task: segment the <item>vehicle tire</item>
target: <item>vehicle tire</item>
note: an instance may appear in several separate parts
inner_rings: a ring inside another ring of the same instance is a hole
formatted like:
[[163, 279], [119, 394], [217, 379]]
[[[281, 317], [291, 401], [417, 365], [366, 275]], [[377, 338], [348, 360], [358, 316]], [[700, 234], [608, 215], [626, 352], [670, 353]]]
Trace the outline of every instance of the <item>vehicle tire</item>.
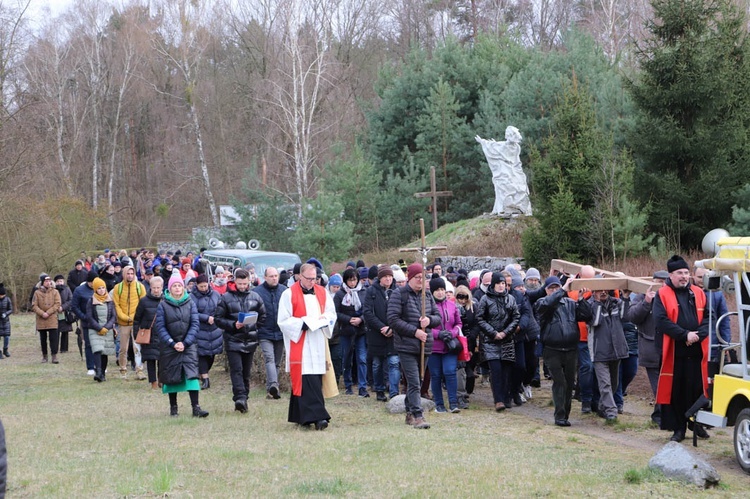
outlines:
[[735, 422], [734, 435], [733, 439], [736, 458], [739, 465], [746, 473], [750, 473], [750, 408], [744, 408], [739, 414]]

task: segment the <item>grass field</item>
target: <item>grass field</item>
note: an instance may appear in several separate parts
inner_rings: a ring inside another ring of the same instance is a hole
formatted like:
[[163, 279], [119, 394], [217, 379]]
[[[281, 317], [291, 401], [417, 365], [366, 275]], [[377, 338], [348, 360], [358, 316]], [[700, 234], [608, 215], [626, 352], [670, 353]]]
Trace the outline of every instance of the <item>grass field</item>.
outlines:
[[[565, 430], [552, 426], [548, 395], [543, 388], [533, 400], [546, 418], [531, 418], [521, 413], [526, 407], [498, 414], [481, 401], [459, 414], [428, 414], [433, 429], [421, 431], [405, 426], [403, 415], [389, 415], [376, 400], [342, 395], [328, 401], [332, 427], [322, 433], [300, 429], [286, 422], [287, 394], [278, 401], [266, 400], [263, 388], [256, 386], [250, 398], [248, 414], [234, 413], [228, 376], [220, 366], [213, 369], [211, 389], [201, 393], [201, 406], [212, 414], [206, 419], [191, 418], [187, 394], [179, 394], [180, 418], [170, 418], [167, 396], [150, 390], [146, 382], [119, 380], [111, 363], [108, 381], [99, 385], [90, 379], [76, 350], [62, 355], [60, 365], [41, 364], [38, 341], [31, 315], [14, 315], [10, 359], [0, 360], [0, 414], [6, 429], [9, 458], [8, 497], [269, 497], [292, 496], [407, 497], [556, 497], [577, 496], [600, 497], [653, 496], [682, 497], [688, 495], [746, 496], [748, 477], [735, 473], [724, 474], [720, 488], [702, 492], [646, 471], [647, 461], [654, 452], [586, 433], [583, 425]], [[624, 419], [618, 428], [606, 430], [618, 433], [620, 440], [664, 438], [635, 420]], [[487, 397], [488, 388], [481, 387], [474, 398]], [[724, 452], [720, 443], [712, 440], [717, 452]]]

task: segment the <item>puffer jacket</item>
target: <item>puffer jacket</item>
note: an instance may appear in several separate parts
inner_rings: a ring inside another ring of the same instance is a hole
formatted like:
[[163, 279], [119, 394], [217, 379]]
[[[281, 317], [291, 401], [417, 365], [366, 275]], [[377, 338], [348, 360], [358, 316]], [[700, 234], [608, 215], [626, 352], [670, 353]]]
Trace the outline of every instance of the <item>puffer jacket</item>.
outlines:
[[[514, 338], [520, 319], [520, 313], [514, 297], [507, 292], [498, 293], [491, 287], [481, 299], [477, 308], [477, 319], [481, 334], [481, 350], [485, 360], [492, 360], [515, 361], [515, 349]], [[495, 340], [498, 332], [503, 332], [507, 335], [501, 340]]]
[[[115, 348], [114, 328], [116, 317], [114, 305], [110, 299], [103, 303], [93, 298], [86, 304], [86, 314], [83, 325], [88, 336], [92, 352], [96, 353], [99, 352], [105, 355], [115, 355]], [[103, 328], [107, 329], [105, 335], [99, 335], [98, 332]]]
[[[233, 351], [245, 353], [251, 353], [255, 351], [259, 342], [258, 327], [266, 322], [266, 310], [263, 300], [256, 292], [249, 290], [241, 292], [235, 288], [222, 295], [216, 311], [215, 320], [224, 332], [225, 347], [227, 351]], [[238, 330], [235, 326], [240, 312], [257, 312], [258, 316], [256, 324], [251, 327], [243, 327]]]
[[522, 341], [529, 342], [538, 340], [539, 336], [539, 325], [534, 314], [530, 300], [526, 294], [514, 289], [512, 292], [518, 306], [520, 314], [520, 319], [519, 323], [520, 333], [516, 339], [518, 341]]
[[560, 289], [551, 294], [536, 301], [535, 307], [540, 327], [540, 338], [545, 348], [561, 351], [568, 351], [577, 349], [580, 336], [578, 322], [588, 322], [592, 317], [590, 304], [582, 298], [576, 301], [566, 297], [566, 291]]
[[[36, 315], [36, 330], [58, 329], [58, 310], [61, 305], [61, 298], [59, 293], [55, 288], [48, 289], [42, 286], [35, 291], [32, 300], [32, 309]], [[47, 319], [43, 318], [45, 311], [48, 315]]]
[[432, 353], [443, 354], [447, 354], [448, 350], [443, 341], [438, 338], [442, 330], [450, 331], [452, 337], [456, 338], [462, 327], [460, 312], [454, 302], [444, 298], [444, 300], [436, 303], [437, 308], [441, 317], [441, 327], [432, 329], [433, 343]]
[[161, 297], [157, 298], [149, 293], [146, 297], [140, 300], [134, 318], [133, 329], [133, 333], [136, 337], [141, 327], [146, 328], [152, 328], [149, 344], [141, 344], [141, 355], [143, 360], [159, 360], [159, 348], [160, 340], [155, 328], [155, 319], [158, 306], [162, 299]]
[[[419, 354], [421, 350], [421, 341], [415, 337], [416, 331], [420, 328], [419, 321], [421, 314], [421, 292], [415, 292], [407, 283], [404, 287], [397, 287], [393, 292], [388, 302], [387, 316], [388, 324], [394, 331], [394, 345], [397, 352]], [[427, 339], [424, 345], [425, 356], [432, 352], [433, 340], [431, 328], [440, 328], [440, 315], [434, 300], [430, 292], [426, 290], [426, 307], [425, 316], [431, 320], [426, 330]]]
[[132, 325], [139, 300], [147, 294], [145, 288], [141, 283], [134, 279], [130, 283], [123, 281], [115, 285], [110, 293], [114, 302], [117, 313], [117, 321], [118, 325], [128, 326]]
[[367, 346], [369, 355], [381, 357], [388, 355], [394, 355], [397, 353], [395, 349], [393, 335], [389, 336], [382, 335], [381, 327], [388, 327], [387, 319], [388, 301], [396, 286], [393, 282], [388, 290], [383, 288], [378, 279], [367, 290], [363, 307], [367, 333]]
[[603, 302], [591, 299], [588, 301], [591, 307], [592, 317], [589, 324], [588, 344], [592, 362], [607, 362], [628, 358], [628, 346], [626, 341], [622, 323], [625, 305], [620, 299], [610, 297]]
[[[197, 348], [195, 344], [195, 340], [199, 327], [199, 323], [197, 309], [193, 300], [189, 298], [178, 305], [166, 298], [158, 304], [154, 328], [159, 336], [160, 344], [159, 370], [158, 379], [163, 383], [169, 385], [179, 384], [184, 380], [195, 379], [199, 377]], [[185, 348], [182, 352], [175, 351], [174, 346], [177, 342], [182, 342]]]
[[[216, 313], [221, 297], [219, 293], [209, 287], [207, 292], [203, 293], [196, 289], [191, 293], [191, 298], [195, 301], [198, 312], [200, 325], [197, 337], [197, 347], [199, 356], [211, 356], [220, 354], [223, 350], [223, 332], [216, 322]], [[214, 325], [208, 323], [209, 317], [214, 317]]]
[[279, 328], [277, 319], [278, 315], [278, 307], [282, 293], [288, 288], [284, 285], [280, 284], [273, 288], [269, 287], [265, 281], [264, 283], [253, 289], [263, 300], [266, 312], [266, 319], [262, 325], [258, 328], [259, 335], [259, 339], [264, 340], [279, 341], [283, 340], [283, 334]]

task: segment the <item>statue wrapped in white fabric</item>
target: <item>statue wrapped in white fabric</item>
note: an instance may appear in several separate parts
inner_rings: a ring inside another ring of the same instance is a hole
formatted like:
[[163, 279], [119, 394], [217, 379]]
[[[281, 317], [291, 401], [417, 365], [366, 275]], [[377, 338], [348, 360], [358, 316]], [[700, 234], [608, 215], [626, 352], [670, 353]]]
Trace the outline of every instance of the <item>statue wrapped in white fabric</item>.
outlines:
[[518, 129], [512, 126], [507, 126], [505, 134], [506, 140], [501, 142], [475, 137], [476, 141], [480, 143], [492, 173], [492, 177], [495, 193], [495, 201], [492, 214], [504, 215], [508, 216], [518, 212], [531, 217], [532, 212], [526, 176], [522, 169], [520, 158], [520, 144], [522, 137]]

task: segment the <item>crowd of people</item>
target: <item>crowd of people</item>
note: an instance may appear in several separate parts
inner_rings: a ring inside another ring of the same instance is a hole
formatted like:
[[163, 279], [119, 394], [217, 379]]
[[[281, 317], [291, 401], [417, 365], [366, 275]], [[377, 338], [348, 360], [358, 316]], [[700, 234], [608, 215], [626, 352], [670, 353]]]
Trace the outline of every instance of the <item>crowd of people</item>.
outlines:
[[[322, 265], [314, 258], [291, 269], [264, 268], [260, 277], [250, 268], [208, 267], [200, 255], [142, 251], [109, 253], [77, 261], [67, 277], [42, 274], [31, 298], [44, 362], [59, 363], [58, 351], [68, 350], [68, 333], [78, 324], [77, 335], [89, 375], [97, 382], [105, 382], [109, 356], [115, 357], [121, 379], [132, 375], [169, 395], [170, 415], [178, 415], [177, 393], [188, 391], [194, 417], [209, 416], [199, 405], [199, 390], [210, 389], [210, 373], [216, 356], [224, 352], [228, 363], [235, 411], [247, 413], [253, 355], [260, 345], [266, 376], [266, 398], [280, 399], [279, 371], [283, 357], [291, 382], [289, 421], [322, 431], [331, 420], [324, 399], [337, 391], [341, 377], [345, 394], [385, 401], [405, 392], [406, 423], [418, 429], [430, 428], [421, 405], [424, 397], [432, 398], [437, 413], [457, 413], [466, 408], [479, 378], [490, 382], [495, 412], [524, 404], [541, 384], [541, 375], [551, 378], [555, 425], [568, 427], [573, 400], [581, 400], [581, 413], [595, 413], [611, 423], [623, 412], [624, 397], [640, 363], [644, 366], [656, 400], [652, 421], [673, 432], [672, 440], [681, 442], [690, 423], [683, 414], [705, 390], [710, 315], [714, 320], [727, 311], [722, 292], [711, 293], [708, 302], [702, 290], [702, 268], [692, 276], [687, 262], [676, 255], [667, 264], [667, 270], [653, 273], [654, 287], [642, 294], [606, 289], [569, 290], [575, 278], [599, 278], [592, 266], [582, 266], [578, 275], [553, 274], [543, 280], [539, 270], [512, 264], [499, 271], [444, 268], [438, 260], [424, 269], [420, 263], [365, 266], [364, 262], [349, 262], [341, 274], [326, 275]], [[0, 283], [0, 336], [4, 336], [3, 356], [9, 356], [11, 306]], [[726, 341], [730, 333], [727, 322], [719, 332]], [[696, 424], [697, 436], [708, 439], [707, 431]]]

